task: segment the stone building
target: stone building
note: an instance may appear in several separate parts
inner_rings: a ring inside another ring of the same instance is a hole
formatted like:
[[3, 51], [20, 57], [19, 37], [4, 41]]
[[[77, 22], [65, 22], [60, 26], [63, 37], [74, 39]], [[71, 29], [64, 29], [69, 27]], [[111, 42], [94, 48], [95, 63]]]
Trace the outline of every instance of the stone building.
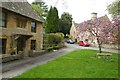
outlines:
[[[110, 22], [109, 17], [108, 19], [107, 15], [101, 16], [102, 17], [97, 17], [97, 13], [93, 13], [95, 12], [91, 13], [91, 19], [86, 21], [84, 21], [80, 23], [76, 24], [77, 23], [73, 23], [73, 25], [71, 27], [70, 33], [71, 31], [70, 35], [70, 37], [71, 35], [73, 42], [76, 38], [78, 43], [78, 41], [83, 41], [87, 40], [92, 46], [97, 46], [97, 41], [96, 37], [93, 36], [87, 29], [87, 27], [91, 24], [89, 23], [97, 19], [98, 20], [102, 22], [100, 23], [103, 27], [104, 26], [109, 22]], [[100, 25], [99, 27], [98, 25], [97, 27], [101, 29]], [[97, 21], [96, 25], [98, 23]]]
[[20, 51], [24, 51], [26, 57], [29, 54], [27, 54], [29, 50], [40, 51], [42, 49], [43, 39], [42, 24], [43, 22], [36, 12], [34, 11], [30, 4], [26, 1], [27, 2], [22, 2], [23, 1], [21, 0], [21, 2], [6, 2], [2, 2], [2, 5], [0, 5], [0, 11], [1, 9], [0, 14], [0, 41], [1, 43], [2, 41], [2, 45], [0, 42], [0, 50], [1, 48], [0, 53], [2, 53], [4, 55], [10, 55], [13, 50], [17, 53], [16, 54]]
[[73, 20], [72, 25], [70, 31], [70, 36], [73, 41], [77, 42], [77, 32], [76, 27], [77, 29], [77, 25]]

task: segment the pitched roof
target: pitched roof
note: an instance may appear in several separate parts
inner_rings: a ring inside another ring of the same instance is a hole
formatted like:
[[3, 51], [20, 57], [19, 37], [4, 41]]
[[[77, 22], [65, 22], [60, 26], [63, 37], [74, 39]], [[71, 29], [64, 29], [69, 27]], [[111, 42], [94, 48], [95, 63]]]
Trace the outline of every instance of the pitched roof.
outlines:
[[8, 10], [19, 14], [23, 16], [25, 16], [38, 21], [41, 22], [43, 22], [40, 17], [35, 11], [29, 3], [25, 0], [21, 0], [21, 2], [12, 2], [14, 1], [10, 2], [11, 1], [6, 2], [2, 2], [2, 6], [1, 4], [0, 7], [4, 8]]
[[[85, 27], [89, 25], [87, 24], [91, 22], [91, 20], [86, 20], [88, 21], [81, 22], [78, 26], [77, 30], [79, 31], [83, 31], [86, 30], [87, 27]], [[102, 23], [103, 26], [109, 23], [110, 21], [108, 17], [106, 16], [108, 15], [103, 15], [105, 16], [97, 17], [99, 18], [95, 19], [96, 22], [96, 20]], [[98, 23], [97, 22], [97, 24], [98, 24]]]

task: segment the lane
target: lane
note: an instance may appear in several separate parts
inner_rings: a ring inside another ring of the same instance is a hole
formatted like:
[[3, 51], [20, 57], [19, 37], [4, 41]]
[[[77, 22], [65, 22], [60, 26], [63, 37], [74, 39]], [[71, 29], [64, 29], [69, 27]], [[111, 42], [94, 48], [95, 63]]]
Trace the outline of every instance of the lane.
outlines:
[[[89, 49], [94, 50], [98, 50], [100, 49], [96, 47], [92, 47], [90, 46], [91, 47], [86, 47], [80, 46], [77, 44], [71, 44], [65, 43], [66, 46], [70, 48], [79, 49]], [[120, 50], [110, 49], [108, 49], [102, 48], [102, 51], [108, 52], [119, 53], [120, 51]]]

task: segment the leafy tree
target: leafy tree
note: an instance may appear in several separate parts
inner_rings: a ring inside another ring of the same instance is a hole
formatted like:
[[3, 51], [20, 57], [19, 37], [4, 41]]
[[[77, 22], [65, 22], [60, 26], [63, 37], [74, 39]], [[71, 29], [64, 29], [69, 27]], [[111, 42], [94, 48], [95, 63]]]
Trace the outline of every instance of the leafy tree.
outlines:
[[56, 7], [52, 7], [52, 5], [48, 13], [48, 15], [46, 21], [46, 28], [45, 29], [47, 33], [54, 33], [59, 32], [59, 20], [58, 11]]
[[64, 33], [64, 35], [69, 34], [72, 23], [72, 15], [68, 14], [70, 13], [65, 12], [61, 15], [61, 19], [59, 20], [60, 32]]
[[117, 0], [115, 1], [107, 7], [107, 9], [110, 15], [111, 13], [112, 15], [112, 17], [117, 17], [115, 16], [119, 15], [120, 11], [120, 0]]
[[41, 17], [44, 19], [46, 18], [48, 12], [48, 8], [44, 1], [42, 0], [36, 0], [31, 4], [33, 8], [39, 15]]

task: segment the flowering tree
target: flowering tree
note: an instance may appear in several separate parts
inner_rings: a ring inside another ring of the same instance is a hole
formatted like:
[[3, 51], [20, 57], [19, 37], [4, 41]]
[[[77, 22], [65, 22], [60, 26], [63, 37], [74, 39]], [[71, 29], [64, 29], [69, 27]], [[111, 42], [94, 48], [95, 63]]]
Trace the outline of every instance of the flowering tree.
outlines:
[[81, 36], [81, 40], [83, 37], [87, 37], [82, 35], [84, 34], [88, 34], [85, 32], [87, 32], [91, 33], [87, 35], [91, 41], [96, 40], [99, 48], [99, 52], [101, 53], [102, 52], [101, 49], [101, 45], [104, 44], [117, 44], [117, 42], [120, 43], [119, 40], [120, 42], [120, 34], [119, 30], [120, 26], [120, 20], [116, 19], [113, 19], [112, 23], [106, 15], [101, 17], [100, 17], [93, 20], [83, 21], [85, 22], [80, 23], [78, 27], [77, 26], [78, 34], [76, 34]]
[[110, 30], [111, 36], [112, 34], [113, 39], [111, 39], [114, 44], [117, 44], [115, 43], [120, 44], [120, 20], [118, 18], [114, 18], [112, 21], [111, 28], [113, 29]]
[[112, 24], [109, 20], [101, 19], [97, 19], [93, 21], [90, 21], [88, 24], [87, 29], [91, 34], [92, 32], [92, 34], [97, 40], [98, 45], [100, 54], [102, 52], [101, 49], [101, 45], [104, 43], [115, 43], [119, 42], [120, 34], [119, 36], [120, 31], [119, 33], [120, 21], [118, 19], [114, 19], [112, 22]]

